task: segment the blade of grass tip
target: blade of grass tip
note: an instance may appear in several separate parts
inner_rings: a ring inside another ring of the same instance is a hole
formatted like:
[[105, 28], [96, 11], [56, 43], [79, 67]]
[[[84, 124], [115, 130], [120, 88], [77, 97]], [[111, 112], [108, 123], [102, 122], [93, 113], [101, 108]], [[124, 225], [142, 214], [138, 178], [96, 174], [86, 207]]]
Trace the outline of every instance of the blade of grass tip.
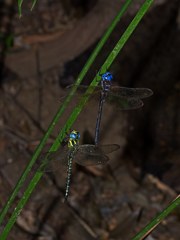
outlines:
[[[46, 142], [52, 131], [55, 125], [60, 118], [64, 111], [66, 107], [69, 103], [75, 92], [77, 88], [77, 85], [79, 85], [83, 79], [93, 62], [105, 43], [113, 30], [123, 15], [126, 11], [132, 0], [127, 0], [120, 10], [115, 18], [112, 22], [108, 29], [105, 33], [95, 49], [89, 58], [87, 62], [80, 73], [78, 77], [75, 85], [72, 89], [70, 93], [65, 100], [65, 101], [58, 111], [50, 125], [47, 132], [43, 138], [35, 151], [29, 164], [25, 170], [24, 170], [23, 174], [20, 178], [14, 189], [14, 190], [6, 204], [2, 210], [0, 216], [0, 224], [1, 224], [8, 210], [15, 198], [19, 190], [22, 186], [28, 174]], [[56, 150], [61, 142], [58, 141], [57, 140], [53, 146], [52, 150]], [[61, 135], [62, 139], [67, 131], [65, 128], [64, 131], [61, 131]], [[17, 2], [20, 4], [21, 7], [23, 0]]]
[[18, 0], [18, 12], [20, 18], [22, 15], [22, 6], [23, 0]]
[[[23, 197], [19, 202], [17, 206], [14, 210], [11, 217], [8, 222], [4, 229], [3, 234], [3, 236], [7, 236], [10, 230], [15, 222], [18, 215], [27, 201], [30, 195], [28, 192], [31, 193], [35, 187], [37, 183], [37, 181], [39, 181], [41, 177], [40, 173], [36, 173], [29, 185], [23, 196]], [[86, 92], [82, 97], [79, 104], [77, 105], [72, 113], [63, 129], [61, 131], [57, 138], [52, 146], [52, 150], [56, 144], [60, 144], [63, 138], [62, 134], [68, 130], [69, 130], [79, 114], [86, 103], [90, 95], [88, 94], [92, 92], [92, 88], [88, 88]], [[125, 32], [121, 38], [123, 38], [121, 44], [117, 44], [114, 49], [113, 51], [116, 56], [117, 56], [118, 52], [117, 48], [122, 49], [122, 47], [128, 39], [134, 29], [135, 29], [139, 22], [142, 18], [149, 8], [153, 1], [154, 0], [146, 0], [146, 1], [142, 6], [134, 18], [135, 20], [131, 22], [131, 30], [128, 28]], [[106, 63], [110, 64], [110, 62], [112, 63], [115, 58], [114, 56], [114, 59], [111, 55], [107, 58]], [[90, 86], [93, 84], [96, 85], [97, 83], [97, 79], [99, 76], [97, 75], [93, 80], [92, 84]], [[124, 37], [125, 38], [127, 39], [125, 41]], [[110, 60], [108, 60], [109, 58], [110, 56]], [[31, 191], [28, 190], [31, 189]], [[5, 230], [8, 229], [7, 231]]]
[[37, 2], [37, 0], [33, 0], [32, 3], [31, 9], [30, 10], [32, 11]]
[[171, 203], [168, 207], [159, 214], [148, 224], [137, 234], [131, 239], [134, 240], [139, 240], [143, 239], [149, 234], [150, 234], [151, 230], [152, 232], [154, 228], [166, 217], [177, 207], [180, 205], [180, 195], [172, 202]]

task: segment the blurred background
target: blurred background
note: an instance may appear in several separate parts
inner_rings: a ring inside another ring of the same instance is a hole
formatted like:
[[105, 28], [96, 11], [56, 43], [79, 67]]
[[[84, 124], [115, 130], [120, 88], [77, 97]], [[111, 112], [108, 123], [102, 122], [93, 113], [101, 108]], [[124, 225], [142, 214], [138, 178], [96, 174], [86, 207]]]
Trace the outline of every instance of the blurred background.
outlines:
[[[158, 213], [164, 209], [176, 196], [180, 189], [179, 175], [180, 171], [180, 73], [180, 1], [156, 0], [139, 25], [109, 70], [114, 74], [114, 84], [127, 87], [141, 87], [153, 89], [154, 94], [149, 98], [145, 99], [143, 108], [129, 111], [119, 111], [111, 105], [106, 104], [103, 113], [100, 135], [101, 144], [117, 144], [121, 146], [120, 150], [109, 155], [110, 160], [108, 166], [100, 166], [84, 167], [74, 164], [72, 182], [67, 205], [62, 203], [65, 187], [66, 169], [60, 169], [50, 174], [45, 174], [19, 217], [8, 239], [46, 239], [50, 240], [57, 239], [69, 240], [74, 239], [100, 239], [107, 240], [118, 239], [129, 240]], [[22, 18], [18, 17], [17, 2], [12, 0], [0, 1], [0, 135], [0, 200], [0, 204], [2, 208], [28, 162], [35, 148], [44, 134], [67, 93], [66, 87], [73, 83], [101, 37], [125, 1], [91, 0], [48, 0], [38, 1], [33, 11], [30, 11], [31, 1], [24, 1], [22, 7]], [[114, 31], [82, 83], [87, 84], [92, 80], [113, 47], [135, 15], [143, 1], [134, 1]], [[72, 127], [81, 132], [81, 144], [93, 142], [97, 112], [98, 101], [88, 103]], [[145, 239], [152, 240], [178, 240], [180, 235], [179, 224], [180, 214], [178, 209], [173, 213]], [[75, 95], [73, 102], [64, 114], [52, 135], [49, 144], [56, 137], [65, 123], [78, 99]], [[24, 189], [19, 193], [17, 200], [21, 198]]]

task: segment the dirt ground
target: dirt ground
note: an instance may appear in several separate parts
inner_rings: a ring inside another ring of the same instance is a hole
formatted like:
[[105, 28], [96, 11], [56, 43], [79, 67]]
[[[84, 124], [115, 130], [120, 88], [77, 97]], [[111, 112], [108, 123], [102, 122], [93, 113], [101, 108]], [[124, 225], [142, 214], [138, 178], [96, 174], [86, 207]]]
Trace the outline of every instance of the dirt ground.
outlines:
[[[9, 239], [53, 240], [58, 239], [67, 240], [76, 239], [129, 240], [176, 197], [180, 190], [179, 176], [180, 172], [180, 84], [179, 80], [180, 74], [180, 20], [179, 1], [160, 0], [155, 2], [126, 45], [110, 69], [114, 76], [114, 84], [129, 87], [141, 87], [152, 88], [154, 95], [144, 100], [144, 106], [140, 109], [129, 111], [119, 111], [107, 102], [103, 114], [100, 135], [101, 144], [119, 144], [121, 149], [109, 155], [110, 160], [107, 165], [86, 167], [74, 164], [70, 195], [67, 203], [63, 203], [66, 175], [66, 168], [60, 168], [54, 172], [44, 175], [19, 217], [8, 238]], [[77, 0], [50, 1], [50, 0], [39, 1], [33, 12], [29, 11], [29, 3], [23, 3], [23, 17], [18, 19], [16, 4], [10, 0], [5, 0], [0, 9], [0, 31], [1, 35], [0, 102], [0, 207], [4, 206], [39, 141], [44, 134], [67, 93], [66, 86], [73, 83], [100, 38], [124, 1], [92, 0], [85, 1]], [[81, 144], [93, 143], [98, 103], [95, 99], [87, 104], [72, 127], [81, 133]], [[92, 68], [85, 78], [85, 85], [92, 79], [119, 37], [133, 17], [143, 0], [132, 5], [120, 22]], [[146, 239], [151, 240], [180, 240], [180, 230], [179, 226], [180, 212], [177, 208], [173, 213], [164, 220]], [[49, 143], [57, 136], [78, 100], [76, 95], [73, 102], [63, 115], [50, 138]], [[28, 181], [17, 196], [16, 201], [20, 200]], [[1, 229], [6, 223], [13, 210], [14, 205], [9, 211]], [[32, 170], [28, 180], [34, 175]]]

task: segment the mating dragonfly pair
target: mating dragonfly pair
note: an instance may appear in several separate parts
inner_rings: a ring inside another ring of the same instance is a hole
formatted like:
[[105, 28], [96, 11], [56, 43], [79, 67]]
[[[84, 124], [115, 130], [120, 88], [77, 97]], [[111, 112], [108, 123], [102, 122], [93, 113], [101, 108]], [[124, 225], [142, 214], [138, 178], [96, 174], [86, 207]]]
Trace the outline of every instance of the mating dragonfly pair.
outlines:
[[111, 102], [113, 101], [117, 104], [120, 110], [126, 110], [135, 109], [139, 108], [143, 106], [143, 102], [141, 99], [149, 97], [153, 94], [152, 90], [145, 88], [129, 88], [116, 86], [112, 86], [113, 75], [109, 72], [105, 72], [101, 77], [100, 86], [95, 87], [96, 93], [100, 94], [100, 98], [98, 111], [95, 130], [95, 145], [86, 144], [82, 145], [79, 145], [80, 136], [79, 132], [73, 130], [64, 141], [66, 143], [61, 148], [54, 152], [47, 153], [47, 156], [44, 156], [45, 159], [44, 164], [41, 164], [40, 171], [46, 171], [47, 167], [51, 161], [55, 161], [60, 162], [67, 165], [67, 174], [65, 196], [65, 200], [67, 200], [69, 193], [70, 184], [72, 171], [72, 163], [74, 158], [76, 163], [84, 166], [101, 164], [105, 164], [109, 159], [108, 154], [119, 149], [120, 147], [119, 145], [115, 144], [104, 145], [100, 146], [99, 143], [99, 138], [100, 126], [102, 114], [103, 106], [106, 100]]

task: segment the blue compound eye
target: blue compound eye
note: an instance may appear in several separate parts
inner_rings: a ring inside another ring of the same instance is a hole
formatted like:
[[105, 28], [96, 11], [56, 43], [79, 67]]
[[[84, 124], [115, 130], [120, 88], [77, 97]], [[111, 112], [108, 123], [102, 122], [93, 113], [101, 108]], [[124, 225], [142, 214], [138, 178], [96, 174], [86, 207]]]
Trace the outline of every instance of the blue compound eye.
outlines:
[[80, 134], [81, 133], [77, 132], [77, 139], [80, 139]]
[[72, 139], [76, 139], [76, 134], [72, 133], [70, 135], [71, 140]]
[[69, 138], [76, 140], [79, 140], [80, 138], [80, 133], [76, 131], [74, 131], [70, 133]]
[[111, 81], [113, 78], [112, 74], [109, 72], [107, 72], [102, 75], [102, 80], [105, 81]]

